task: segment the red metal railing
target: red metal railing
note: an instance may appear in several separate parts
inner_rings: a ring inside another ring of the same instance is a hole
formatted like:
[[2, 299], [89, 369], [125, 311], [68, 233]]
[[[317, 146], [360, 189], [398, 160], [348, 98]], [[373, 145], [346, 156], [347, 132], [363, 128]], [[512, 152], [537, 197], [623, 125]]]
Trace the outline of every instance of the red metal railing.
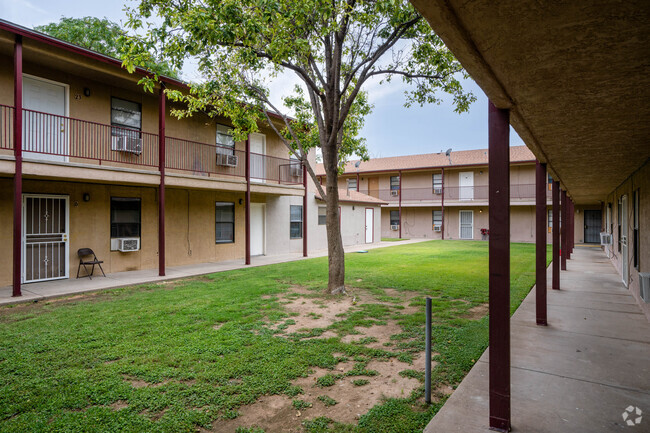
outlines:
[[[166, 137], [166, 156], [165, 167], [169, 169], [179, 170], [191, 173], [197, 175], [209, 176], [210, 174], [230, 176], [245, 178], [245, 152], [228, 147], [212, 144], [208, 144], [187, 140], [170, 137]], [[236, 162], [231, 158], [229, 162], [225, 156], [236, 156]]]
[[[433, 188], [402, 188], [402, 190], [396, 189], [392, 190], [388, 189], [370, 190], [361, 191], [364, 193], [390, 203], [397, 203], [400, 199], [401, 194], [402, 203], [411, 204], [414, 202], [442, 202], [442, 192], [436, 193]], [[464, 187], [444, 187], [444, 201], [487, 201], [489, 192], [487, 184], [482, 186]], [[511, 200], [534, 200], [535, 196], [535, 184], [512, 184], [510, 187], [510, 196]]]
[[158, 139], [156, 135], [132, 129], [108, 125], [30, 110], [23, 110], [23, 150], [25, 157], [40, 155], [47, 155], [48, 160], [70, 161], [75, 159], [92, 160], [100, 164], [124, 164], [154, 167], [158, 167]]
[[0, 105], [0, 149], [13, 149], [13, 116], [14, 108], [9, 106]]

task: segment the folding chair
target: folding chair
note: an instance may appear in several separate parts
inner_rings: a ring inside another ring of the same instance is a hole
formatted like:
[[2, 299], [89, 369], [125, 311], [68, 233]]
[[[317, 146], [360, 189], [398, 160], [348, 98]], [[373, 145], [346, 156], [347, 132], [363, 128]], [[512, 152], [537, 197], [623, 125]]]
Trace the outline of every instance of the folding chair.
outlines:
[[[89, 248], [82, 248], [78, 250], [78, 255], [80, 259], [77, 274], [77, 278], [79, 278], [79, 274], [82, 264], [84, 268], [88, 277], [92, 280], [92, 276], [94, 272], [95, 265], [98, 265], [104, 277], [106, 276], [101, 265], [104, 262], [99, 260], [98, 259], [93, 250]], [[92, 265], [91, 271], [89, 273], [86, 265]], [[94, 258], [91, 260], [84, 260], [84, 258], [91, 256]]]

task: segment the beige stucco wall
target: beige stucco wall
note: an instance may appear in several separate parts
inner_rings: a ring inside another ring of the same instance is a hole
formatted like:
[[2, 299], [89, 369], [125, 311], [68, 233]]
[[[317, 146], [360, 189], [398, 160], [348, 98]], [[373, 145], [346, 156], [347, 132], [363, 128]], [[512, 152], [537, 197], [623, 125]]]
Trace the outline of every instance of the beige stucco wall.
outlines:
[[[610, 252], [611, 261], [621, 275], [622, 273], [622, 255], [618, 250], [618, 202], [620, 197], [627, 194], [628, 200], [628, 226], [621, 229], [627, 234], [628, 247], [629, 290], [641, 307], [649, 321], [650, 319], [650, 303], [645, 303], [640, 296], [639, 272], [650, 273], [650, 161], [645, 164], [614, 191], [608, 195], [606, 204], [612, 203], [613, 243]], [[635, 268], [633, 264], [633, 199], [635, 190], [640, 192], [639, 203], [639, 236], [640, 240], [639, 263], [639, 269]]]

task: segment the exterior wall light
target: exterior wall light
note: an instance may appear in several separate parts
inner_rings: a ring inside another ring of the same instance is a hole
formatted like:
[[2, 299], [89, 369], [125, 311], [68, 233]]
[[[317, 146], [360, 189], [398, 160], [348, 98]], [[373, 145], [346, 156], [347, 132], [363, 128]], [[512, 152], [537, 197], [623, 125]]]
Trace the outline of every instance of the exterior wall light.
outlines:
[[86, 97], [90, 97], [91, 93], [90, 89], [87, 87], [86, 86], [83, 90], [83, 93]]
[[90, 200], [90, 194], [88, 193], [84, 193], [83, 196], [83, 201], [85, 202], [89, 202]]

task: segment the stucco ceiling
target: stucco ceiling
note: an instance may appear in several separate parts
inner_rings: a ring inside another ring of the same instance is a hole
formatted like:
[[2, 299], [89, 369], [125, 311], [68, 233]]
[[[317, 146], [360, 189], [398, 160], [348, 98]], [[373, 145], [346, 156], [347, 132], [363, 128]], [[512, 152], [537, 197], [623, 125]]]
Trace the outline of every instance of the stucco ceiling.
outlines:
[[594, 203], [602, 200], [650, 157], [650, 2], [634, 0], [625, 2], [601, 1], [579, 2], [541, 2], [529, 0], [503, 1], [411, 0], [496, 106], [511, 109], [511, 124], [540, 160], [548, 162], [551, 172], [556, 175], [577, 203]]

